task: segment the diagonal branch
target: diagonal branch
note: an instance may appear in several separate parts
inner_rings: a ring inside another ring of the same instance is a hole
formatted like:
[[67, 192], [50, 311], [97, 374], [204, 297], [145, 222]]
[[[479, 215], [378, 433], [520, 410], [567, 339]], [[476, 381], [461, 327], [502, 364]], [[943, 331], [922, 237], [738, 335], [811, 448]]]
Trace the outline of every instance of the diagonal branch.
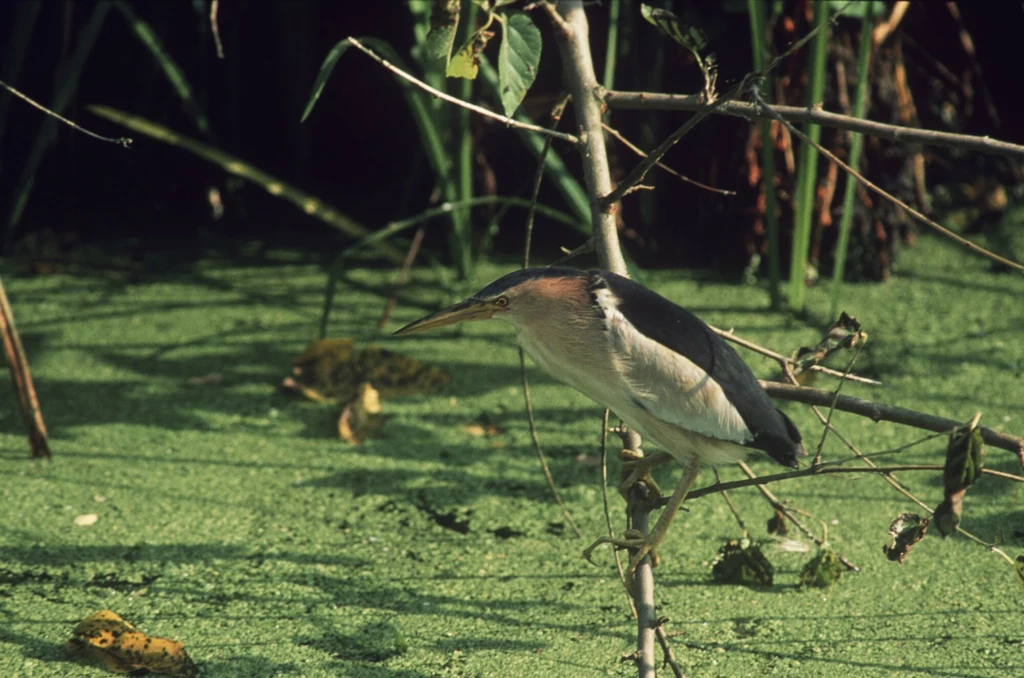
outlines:
[[[777, 114], [772, 114], [773, 118], [777, 120], [791, 132], [815, 148], [820, 153], [841, 167], [847, 172], [858, 179], [864, 186], [898, 206], [917, 220], [971, 250], [1003, 265], [1024, 272], [1024, 265], [1015, 262], [1000, 256], [964, 238], [935, 222], [884, 190], [859, 173], [833, 153], [819, 144], [797, 129], [793, 125]], [[751, 94], [759, 106], [767, 106], [758, 90], [752, 89]]]
[[535, 132], [569, 142], [575, 146], [581, 141], [573, 135], [548, 129], [541, 126], [521, 122], [468, 102], [436, 89], [387, 61], [365, 46], [355, 38], [350, 37], [346, 40], [352, 45], [369, 56], [391, 72], [436, 97], [479, 114], [502, 122], [508, 126]]
[[[656, 166], [685, 182], [690, 183], [698, 187], [706, 190], [724, 195], [732, 196], [736, 196], [736, 191], [718, 188], [707, 185], [692, 179], [682, 174], [661, 162], [657, 162]], [[636, 154], [643, 158], [647, 155], [643, 150], [631, 142], [617, 130], [605, 123], [601, 123], [604, 130], [610, 134]]]
[[852, 3], [848, 2], [796, 42], [785, 52], [774, 59], [762, 69], [747, 74], [740, 82], [714, 101], [710, 101], [708, 94], [700, 97], [701, 103], [690, 118], [644, 158], [611, 193], [604, 194], [600, 201], [601, 207], [607, 212], [613, 205], [639, 185], [650, 170], [677, 142], [705, 118], [723, 108], [734, 99], [746, 92], [753, 83], [757, 82], [786, 58], [798, 50], [821, 31], [830, 26], [845, 9]]
[[[898, 142], [967, 149], [972, 151], [999, 155], [1024, 161], [1024, 146], [986, 137], [912, 128], [862, 119], [814, 108], [778, 105], [766, 105], [762, 107], [749, 102], [730, 101], [714, 112], [720, 114], [743, 118], [749, 121], [757, 119], [776, 119], [776, 115], [788, 121], [796, 123], [809, 123], [863, 134]], [[688, 95], [622, 91], [605, 91], [603, 101], [609, 108], [628, 110], [669, 111], [698, 111], [706, 106], [699, 95]]]
[[[867, 400], [847, 395], [838, 395], [835, 399], [835, 409], [869, 418], [876, 422], [889, 421], [935, 432], [944, 432], [961, 425], [961, 422], [892, 405]], [[762, 380], [760, 384], [771, 397], [808, 404], [828, 407], [832, 404], [834, 396], [832, 392], [801, 386], [791, 385], [778, 382]], [[1024, 439], [983, 426], [979, 426], [986, 444], [1013, 452], [1019, 455], [1024, 455]]]
[[[729, 341], [776, 360], [784, 367], [797, 364], [793, 359], [761, 346], [734, 334], [731, 330], [725, 331], [710, 325], [708, 326], [712, 331]], [[832, 376], [875, 386], [880, 386], [883, 382], [852, 374], [848, 374], [816, 363], [811, 365], [809, 369]], [[765, 383], [776, 383], [774, 382], [761, 382]]]

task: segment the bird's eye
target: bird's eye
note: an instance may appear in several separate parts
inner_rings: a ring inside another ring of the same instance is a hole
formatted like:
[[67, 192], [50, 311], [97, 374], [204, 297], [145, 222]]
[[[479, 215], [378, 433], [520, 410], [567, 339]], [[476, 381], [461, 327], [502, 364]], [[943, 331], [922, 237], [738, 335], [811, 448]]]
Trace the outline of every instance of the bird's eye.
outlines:
[[507, 307], [509, 303], [508, 297], [504, 296], [498, 296], [494, 301], [495, 305], [502, 307]]

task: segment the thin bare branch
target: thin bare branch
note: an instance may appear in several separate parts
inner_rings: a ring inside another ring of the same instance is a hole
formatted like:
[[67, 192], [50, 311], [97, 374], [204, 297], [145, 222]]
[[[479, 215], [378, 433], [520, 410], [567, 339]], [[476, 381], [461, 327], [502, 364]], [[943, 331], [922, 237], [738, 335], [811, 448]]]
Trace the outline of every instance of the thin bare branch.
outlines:
[[[967, 248], [985, 257], [1016, 270], [1024, 272], [1024, 265], [1015, 262], [1000, 256], [947, 229], [911, 207], [875, 184], [855, 170], [826, 148], [817, 143], [780, 116], [773, 114], [772, 117], [788, 128], [792, 134], [796, 135], [860, 181], [864, 186], [898, 206], [917, 220]], [[767, 106], [757, 89], [751, 89], [751, 95], [760, 106]]]
[[[793, 359], [761, 346], [753, 342], [737, 336], [731, 330], [727, 331], [709, 325], [710, 329], [727, 340], [776, 360], [783, 366], [796, 364]], [[876, 386], [880, 386], [883, 382], [852, 374], [846, 375], [841, 371], [826, 367], [815, 363], [809, 369], [839, 378], [844, 378], [848, 380]]]
[[220, 35], [218, 19], [219, 0], [211, 0], [209, 20], [210, 20], [212, 34], [215, 44], [218, 59], [224, 59], [225, 55]]
[[76, 130], [98, 140], [119, 145], [125, 148], [129, 148], [134, 141], [130, 138], [125, 137], [113, 138], [105, 137], [92, 132], [82, 127], [70, 120], [53, 111], [32, 99], [15, 88], [0, 80], [0, 85], [14, 95], [36, 108], [62, 122]]
[[531, 438], [535, 450], [542, 470], [554, 500], [561, 510], [566, 521], [577, 537], [583, 537], [582, 533], [573, 520], [558, 492], [539, 441], [534, 419], [528, 379], [525, 367], [525, 355], [521, 347], [519, 351], [523, 391]]
[[829, 406], [829, 410], [828, 415], [823, 422], [824, 425], [822, 434], [812, 465], [816, 465], [820, 463], [823, 450], [828, 434], [833, 428], [831, 424], [832, 418], [836, 409], [835, 404], [839, 396], [843, 385], [846, 381], [853, 366], [859, 356], [864, 344], [861, 341], [857, 346], [856, 350], [837, 386], [833, 394], [833, 398]]
[[581, 142], [578, 138], [570, 134], [550, 130], [541, 126], [520, 122], [487, 109], [465, 101], [434, 88], [392, 64], [359, 42], [356, 38], [348, 37], [347, 40], [350, 44], [366, 54], [393, 73], [436, 97], [484, 116], [503, 122], [508, 126], [550, 136], [577, 145]]
[[[807, 513], [783, 504], [764, 484], [759, 482], [764, 477], [759, 477], [742, 461], [737, 463], [752, 483], [756, 485], [761, 494], [778, 513], [783, 516], [795, 526], [806, 536], [816, 543], [819, 547], [824, 545], [827, 535], [827, 528], [824, 536], [820, 538], [805, 526], [795, 517], [794, 512]], [[837, 557], [843, 565], [852, 571], [860, 571], [858, 567], [842, 555], [837, 553]], [[722, 483], [718, 481], [715, 485], [724, 487], [730, 483]], [[727, 491], [722, 488], [722, 492]]]
[[[657, 162], [656, 166], [685, 182], [689, 183], [709, 191], [731, 196], [736, 195], [736, 191], [721, 189], [707, 185], [689, 178], [661, 162]], [[627, 139], [618, 131], [604, 122], [601, 127], [633, 152], [641, 157], [648, 156], [645, 152]]]
[[550, 266], [558, 266], [584, 254], [590, 253], [594, 251], [594, 243], [593, 238], [588, 238], [583, 244], [572, 250], [561, 248], [564, 256], [551, 263]]
[[[1024, 161], [1024, 146], [980, 136], [911, 128], [861, 119], [815, 108], [777, 105], [768, 105], [764, 111], [757, 104], [730, 100], [714, 113], [744, 118], [750, 121], [757, 119], [776, 119], [773, 113], [790, 122], [815, 124], [864, 134], [898, 142], [957, 148], [1003, 156]], [[704, 107], [699, 95], [685, 95], [642, 92], [607, 91], [603, 94], [605, 104], [614, 109], [677, 111], [698, 111]]]
[[415, 260], [425, 235], [426, 224], [421, 223], [413, 238], [405, 259], [401, 266], [391, 293], [377, 324], [377, 329], [383, 329], [389, 320], [392, 312], [397, 304], [398, 296], [405, 285], [412, 265]]
[[[695, 111], [693, 115], [682, 125], [673, 132], [658, 146], [645, 156], [643, 160], [609, 193], [600, 199], [600, 204], [605, 211], [610, 210], [612, 206], [641, 183], [646, 175], [675, 144], [705, 118], [719, 110], [741, 91], [738, 85], [713, 103], [704, 105]], [[747, 78], [741, 84], [745, 86]]]
[[[578, 537], [582, 537], [582, 533], [573, 520], [558, 491], [544, 455], [536, 428], [531, 399], [524, 352], [521, 346], [519, 350], [520, 368], [525, 405], [532, 442], [550, 491], [556, 504], [560, 507], [567, 522]], [[538, 206], [537, 202], [544, 172], [547, 155], [553, 138], [548, 135], [539, 158], [526, 219], [523, 268], [529, 267], [534, 217]], [[551, 112], [551, 120], [550, 129], [553, 131], [560, 121], [568, 100], [568, 95], [563, 93], [557, 101]]]
[[[641, 183], [649, 170], [683, 137], [705, 118], [723, 108], [732, 100], [745, 93], [751, 86], [785, 59], [803, 46], [819, 32], [827, 28], [852, 3], [848, 2], [842, 7], [796, 42], [784, 53], [774, 59], [762, 69], [747, 74], [740, 82], [714, 101], [710, 101], [707, 84], [704, 93], [700, 98], [702, 105], [694, 109], [694, 114], [645, 157], [612, 192], [604, 195], [599, 203], [606, 212], [637, 185]], [[608, 104], [606, 94], [603, 101]]]

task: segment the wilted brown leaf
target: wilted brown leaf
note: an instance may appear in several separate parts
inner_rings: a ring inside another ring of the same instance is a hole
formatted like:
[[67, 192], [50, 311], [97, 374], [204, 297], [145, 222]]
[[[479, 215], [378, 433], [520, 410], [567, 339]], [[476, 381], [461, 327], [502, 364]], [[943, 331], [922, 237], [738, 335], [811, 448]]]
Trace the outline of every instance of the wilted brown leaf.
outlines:
[[795, 364], [793, 368], [794, 374], [798, 375], [809, 370], [811, 366], [821, 363], [832, 353], [841, 349], [850, 349], [867, 341], [868, 334], [861, 330], [861, 324], [853, 317], [843, 312], [840, 317], [829, 329], [825, 336], [813, 348], [801, 347], [794, 356]]

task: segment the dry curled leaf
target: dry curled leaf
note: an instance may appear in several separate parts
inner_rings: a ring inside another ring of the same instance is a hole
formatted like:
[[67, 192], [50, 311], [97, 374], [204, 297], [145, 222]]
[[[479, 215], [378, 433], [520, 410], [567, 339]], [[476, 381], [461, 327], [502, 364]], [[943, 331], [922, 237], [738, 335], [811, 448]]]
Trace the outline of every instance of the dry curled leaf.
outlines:
[[868, 335], [861, 329], [861, 325], [855, 318], [843, 312], [840, 317], [829, 329], [825, 336], [813, 348], [805, 347], [799, 348], [793, 357], [794, 361], [793, 372], [797, 375], [809, 370], [812, 366], [823, 362], [829, 355], [838, 350], [852, 348], [867, 341]]
[[929, 518], [921, 518], [918, 514], [904, 513], [897, 517], [891, 524], [889, 528], [889, 533], [892, 539], [890, 544], [883, 546], [883, 551], [889, 560], [902, 564], [905, 560], [913, 546], [922, 540], [926, 534], [929, 523]]
[[117, 673], [129, 673], [147, 671], [157, 674], [187, 677], [195, 676], [196, 667], [185, 651], [181, 642], [146, 635], [111, 610], [103, 610], [88, 617], [77, 625], [67, 645], [68, 652], [75, 659], [102, 663], [107, 670]]

